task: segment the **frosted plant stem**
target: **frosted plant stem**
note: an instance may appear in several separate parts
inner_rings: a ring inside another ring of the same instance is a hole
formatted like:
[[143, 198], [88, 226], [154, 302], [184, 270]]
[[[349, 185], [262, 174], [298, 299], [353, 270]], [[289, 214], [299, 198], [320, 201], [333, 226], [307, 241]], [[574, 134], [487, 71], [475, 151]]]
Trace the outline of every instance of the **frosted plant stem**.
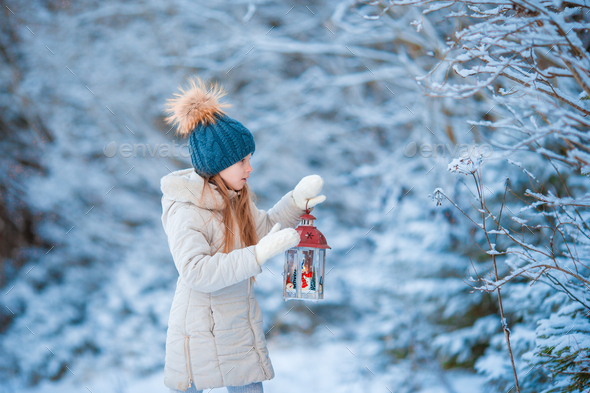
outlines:
[[[498, 301], [501, 318], [501, 323], [504, 333], [510, 358], [514, 376], [516, 392], [520, 393], [520, 389], [513, 355], [510, 342], [510, 334], [504, 314], [500, 286], [496, 288], [498, 296]], [[490, 248], [493, 249], [486, 229], [485, 212], [487, 208], [485, 205], [485, 196], [483, 190], [483, 183], [478, 183], [482, 181], [482, 177], [478, 170], [476, 173], [472, 173], [477, 187], [482, 213], [482, 227]], [[492, 254], [492, 261], [494, 270], [495, 280], [499, 282], [499, 278], [496, 261], [496, 256]], [[504, 199], [505, 197], [507, 188], [506, 186], [504, 194]], [[501, 217], [501, 210], [499, 215]], [[498, 218], [498, 223], [500, 222]]]
[[[498, 296], [498, 300], [502, 322], [502, 326], [504, 333], [510, 358], [514, 376], [516, 392], [520, 393], [520, 389], [518, 381], [517, 373], [516, 369], [509, 336], [510, 334], [507, 328], [507, 324], [504, 317], [504, 313], [503, 308], [500, 287], [497, 288]], [[492, 256], [494, 269], [496, 278], [498, 281], [498, 276], [495, 259], [495, 256]]]

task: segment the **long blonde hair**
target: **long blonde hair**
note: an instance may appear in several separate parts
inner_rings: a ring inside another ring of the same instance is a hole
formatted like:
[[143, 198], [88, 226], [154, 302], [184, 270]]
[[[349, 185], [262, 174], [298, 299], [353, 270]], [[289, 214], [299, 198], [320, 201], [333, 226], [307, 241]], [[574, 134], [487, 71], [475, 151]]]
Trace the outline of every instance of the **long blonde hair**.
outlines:
[[[242, 247], [246, 247], [257, 244], [259, 239], [256, 232], [256, 228], [250, 206], [250, 192], [246, 183], [235, 197], [230, 200], [229, 195], [229, 187], [218, 173], [212, 176], [202, 176], [204, 183], [201, 200], [205, 192], [205, 188], [214, 195], [214, 192], [210, 184], [214, 184], [223, 200], [223, 204], [221, 210], [221, 221], [225, 227], [224, 241], [225, 245], [223, 251], [225, 253], [233, 252], [235, 240], [235, 229], [234, 222], [237, 222], [238, 234]], [[256, 195], [252, 193], [254, 199]]]

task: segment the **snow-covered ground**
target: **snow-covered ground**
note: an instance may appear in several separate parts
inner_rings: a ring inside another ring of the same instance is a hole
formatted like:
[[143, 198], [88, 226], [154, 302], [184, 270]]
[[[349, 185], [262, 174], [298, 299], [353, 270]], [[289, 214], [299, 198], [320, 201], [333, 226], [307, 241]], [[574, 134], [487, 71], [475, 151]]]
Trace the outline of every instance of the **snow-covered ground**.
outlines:
[[[430, 369], [414, 370], [406, 364], [390, 365], [385, 372], [376, 373], [365, 366], [362, 360], [351, 353], [346, 342], [337, 342], [320, 345], [306, 345], [306, 339], [289, 343], [277, 344], [270, 343], [269, 348], [276, 373], [275, 379], [262, 383], [266, 393], [296, 392], [303, 391], [344, 393], [363, 392], [385, 392], [446, 393], [450, 392], [467, 393], [482, 391], [482, 378], [464, 371], [448, 371], [443, 374], [432, 373]], [[55, 383], [45, 382], [34, 388], [19, 390], [24, 393], [72, 393], [88, 390], [92, 392], [135, 393], [147, 393], [168, 392], [167, 388], [163, 387], [163, 371], [155, 372], [144, 377], [122, 372], [116, 368], [100, 374], [92, 376], [84, 381], [74, 382], [69, 379]], [[407, 375], [413, 375], [414, 379], [410, 385], [405, 381]], [[216, 392], [226, 392], [225, 387], [205, 391]], [[359, 376], [359, 370], [364, 370], [363, 374]]]

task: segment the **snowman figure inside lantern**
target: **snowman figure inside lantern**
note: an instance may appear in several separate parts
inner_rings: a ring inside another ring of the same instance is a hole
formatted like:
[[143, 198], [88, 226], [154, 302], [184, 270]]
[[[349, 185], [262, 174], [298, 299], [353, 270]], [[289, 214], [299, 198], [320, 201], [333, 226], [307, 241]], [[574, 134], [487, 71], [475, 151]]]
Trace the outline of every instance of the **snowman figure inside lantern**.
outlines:
[[286, 251], [283, 278], [283, 296], [285, 301], [290, 300], [309, 300], [316, 301], [323, 298], [324, 275], [325, 269], [325, 255], [326, 249], [330, 249], [324, 236], [313, 224], [315, 217], [311, 214], [308, 208], [305, 214], [300, 216], [301, 221], [296, 229], [300, 236], [300, 243], [296, 246]]

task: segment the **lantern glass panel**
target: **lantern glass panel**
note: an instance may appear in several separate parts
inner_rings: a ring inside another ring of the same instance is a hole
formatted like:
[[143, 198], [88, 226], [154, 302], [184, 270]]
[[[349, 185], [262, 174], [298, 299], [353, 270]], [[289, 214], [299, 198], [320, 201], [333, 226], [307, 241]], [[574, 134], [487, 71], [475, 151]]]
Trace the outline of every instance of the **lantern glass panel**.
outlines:
[[314, 249], [305, 249], [301, 251], [302, 255], [301, 272], [301, 280], [299, 280], [301, 283], [301, 298], [315, 298], [316, 290], [316, 280], [317, 274], [315, 269], [314, 260]]
[[316, 265], [317, 277], [318, 299], [323, 299], [324, 276], [325, 272], [325, 259], [326, 249], [317, 249], [316, 251], [318, 255], [316, 259]]
[[294, 249], [289, 249], [286, 253], [287, 260], [285, 264], [284, 279], [284, 286], [283, 284], [285, 298], [292, 298], [297, 296], [297, 283], [296, 279], [297, 275], [298, 255], [298, 248], [292, 248]]

